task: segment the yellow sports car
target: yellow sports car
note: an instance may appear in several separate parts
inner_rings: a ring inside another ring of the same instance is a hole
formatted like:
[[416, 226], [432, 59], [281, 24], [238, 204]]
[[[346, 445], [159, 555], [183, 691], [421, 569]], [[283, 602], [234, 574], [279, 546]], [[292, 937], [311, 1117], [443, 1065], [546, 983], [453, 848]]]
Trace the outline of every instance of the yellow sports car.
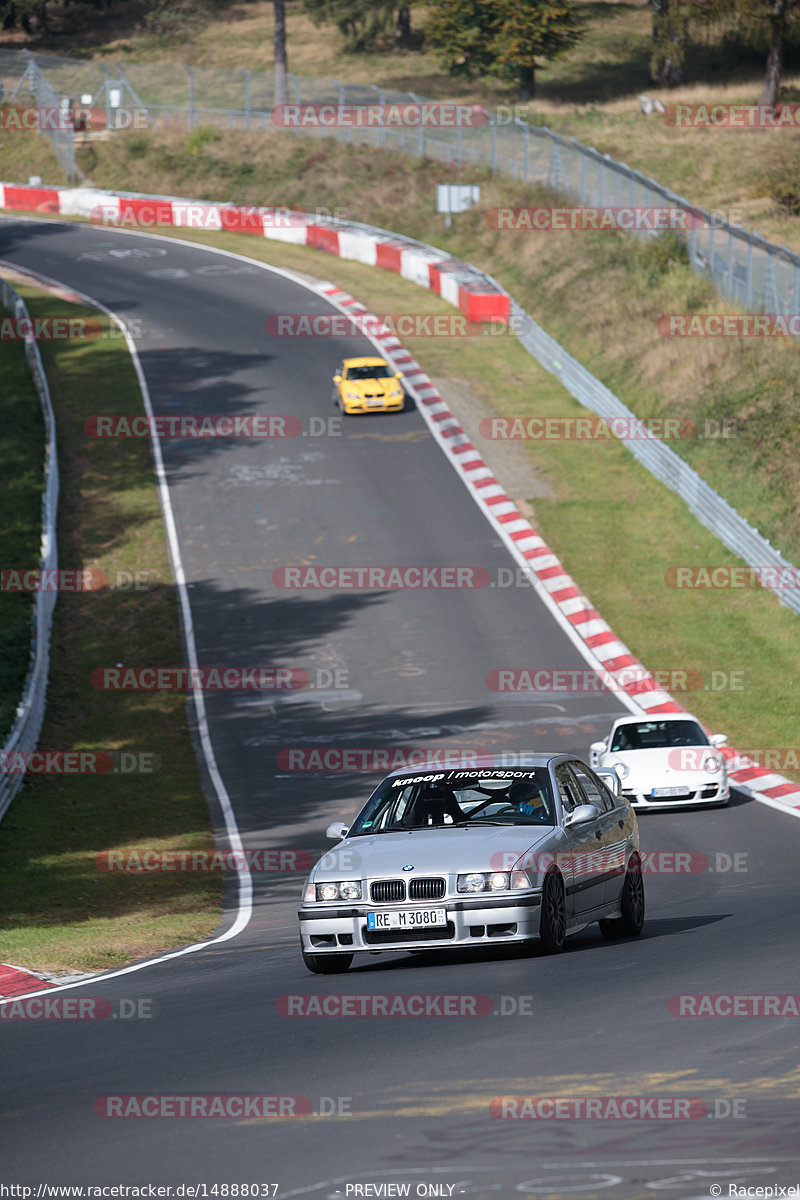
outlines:
[[334, 387], [333, 400], [345, 415], [372, 411], [381, 412], [402, 410], [404, 406], [404, 390], [399, 382], [403, 372], [394, 373], [384, 359], [376, 357], [360, 357], [343, 360], [333, 378]]

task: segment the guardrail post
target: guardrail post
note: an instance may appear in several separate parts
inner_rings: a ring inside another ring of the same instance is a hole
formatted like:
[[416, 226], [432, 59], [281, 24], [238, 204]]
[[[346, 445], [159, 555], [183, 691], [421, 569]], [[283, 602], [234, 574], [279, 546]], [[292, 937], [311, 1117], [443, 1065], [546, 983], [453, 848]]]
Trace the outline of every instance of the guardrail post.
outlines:
[[382, 149], [385, 145], [385, 128], [383, 124], [385, 101], [385, 91], [376, 85], [369, 85], [377, 94], [379, 103], [382, 111], [381, 116], [381, 123], [377, 128], [373, 137], [373, 145], [377, 145]]
[[[301, 101], [301, 88], [299, 79], [297, 75], [292, 73], [287, 73], [287, 79], [291, 81], [294, 92], [294, 104], [299, 108]], [[296, 136], [302, 136], [302, 131], [299, 124], [294, 126], [293, 131]], [[267, 129], [267, 123], [265, 120], [264, 128]]]
[[251, 112], [251, 71], [239, 68], [244, 78], [245, 112], [245, 127], [246, 131], [250, 131]]
[[[408, 94], [413, 101], [420, 106], [420, 122], [418, 127], [417, 146], [418, 154], [420, 158], [424, 158], [425, 148], [425, 138], [424, 129], [422, 121], [422, 108], [424, 101], [416, 94], [410, 91]], [[405, 143], [405, 139], [403, 135], [403, 146]]]
[[342, 123], [342, 111], [345, 106], [345, 88], [335, 77], [332, 81], [338, 89], [338, 102], [339, 110], [337, 122], [337, 141], [344, 141], [344, 129]]
[[192, 131], [194, 127], [195, 103], [195, 88], [193, 71], [191, 67], [184, 64], [184, 68], [187, 73], [189, 80], [189, 130]]

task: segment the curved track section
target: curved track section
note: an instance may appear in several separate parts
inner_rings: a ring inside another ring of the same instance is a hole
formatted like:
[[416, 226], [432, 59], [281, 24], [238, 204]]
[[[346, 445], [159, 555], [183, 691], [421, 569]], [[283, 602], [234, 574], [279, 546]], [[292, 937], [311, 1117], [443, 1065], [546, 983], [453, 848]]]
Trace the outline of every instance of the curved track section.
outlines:
[[[483, 952], [442, 959], [401, 955], [364, 959], [345, 976], [322, 979], [305, 974], [296, 947], [297, 874], [256, 876], [254, 918], [238, 937], [129, 975], [93, 981], [96, 996], [151, 1002], [150, 1020], [3, 1021], [3, 1160], [9, 1179], [58, 1184], [277, 1184], [277, 1196], [383, 1195], [705, 1197], [739, 1186], [787, 1186], [799, 1178], [797, 1019], [787, 1015], [684, 1017], [676, 994], [784, 995], [796, 991], [797, 901], [797, 823], [738, 796], [728, 810], [643, 816], [644, 849], [662, 851], [661, 871], [647, 878], [650, 920], [638, 943], [605, 943], [592, 928], [555, 959]], [[352, 813], [375, 776], [352, 770], [313, 774], [289, 770], [291, 748], [456, 746], [514, 750], [553, 747], [581, 751], [622, 707], [610, 693], [510, 703], [485, 688], [488, 671], [516, 662], [568, 669], [584, 666], [577, 650], [529, 588], [305, 591], [277, 587], [272, 572], [288, 564], [480, 566], [496, 581], [509, 565], [508, 553], [465, 491], [414, 408], [393, 419], [345, 422], [339, 435], [311, 437], [312, 419], [331, 416], [330, 375], [339, 356], [369, 352], [362, 339], [292, 342], [264, 336], [266, 316], [326, 308], [288, 278], [190, 246], [49, 223], [0, 222], [0, 257], [58, 279], [144, 325], [139, 352], [155, 413], [295, 415], [308, 436], [269, 441], [165, 441], [164, 466], [184, 567], [200, 663], [344, 670], [347, 686], [291, 695], [217, 693], [206, 696], [210, 739], [246, 848], [324, 849], [321, 832], [329, 820]], [[315, 1114], [291, 1121], [246, 1112], [220, 1119], [105, 1117], [101, 1096], [253, 1096], [306, 1096]], [[493, 1099], [521, 1096], [698, 1098], [690, 1119], [498, 1119]], [[322, 997], [333, 1011], [344, 993], [376, 1012], [374, 996], [432, 996], [428, 1016], [299, 1016], [296, 996]], [[490, 997], [485, 1016], [438, 1016], [435, 997]]]

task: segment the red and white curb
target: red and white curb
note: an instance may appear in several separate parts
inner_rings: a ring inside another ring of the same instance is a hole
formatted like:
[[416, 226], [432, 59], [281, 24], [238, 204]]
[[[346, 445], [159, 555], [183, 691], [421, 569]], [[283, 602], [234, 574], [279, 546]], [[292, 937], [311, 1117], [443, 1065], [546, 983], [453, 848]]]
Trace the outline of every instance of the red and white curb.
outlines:
[[75, 188], [46, 188], [0, 183], [0, 208], [86, 217], [101, 225], [131, 229], [169, 227], [257, 234], [272, 239], [320, 249], [339, 257], [387, 269], [442, 296], [473, 321], [499, 320], [507, 322], [510, 314], [510, 297], [493, 281], [488, 279], [476, 268], [430, 246], [387, 231], [338, 219], [320, 220], [304, 212], [263, 207], [253, 208], [209, 202], [193, 202], [178, 198]]
[[[414, 240], [371, 227], [335, 220], [320, 224], [312, 215], [283, 209], [253, 208], [88, 189], [38, 188], [0, 183], [0, 207], [86, 217], [101, 223], [133, 230], [142, 224], [249, 233], [324, 250], [338, 256], [395, 271], [412, 282], [435, 291], [474, 320], [509, 319], [511, 297], [475, 268]], [[536, 592], [588, 661], [617, 679], [621, 698], [633, 712], [658, 713], [687, 711], [662, 689], [599, 615], [554, 554], [507, 495], [421, 367], [385, 325], [368, 339], [403, 373], [429, 429], [517, 563], [526, 570]], [[731, 747], [722, 748], [727, 760], [738, 764], [729, 770], [730, 779], [769, 806], [800, 816], [800, 786], [756, 764]], [[367, 314], [377, 325], [378, 319], [356, 300], [330, 282], [314, 287], [343, 313]]]
[[49, 989], [55, 985], [36, 973], [4, 963], [0, 965], [0, 1001], [18, 996], [27, 995], [35, 991]]

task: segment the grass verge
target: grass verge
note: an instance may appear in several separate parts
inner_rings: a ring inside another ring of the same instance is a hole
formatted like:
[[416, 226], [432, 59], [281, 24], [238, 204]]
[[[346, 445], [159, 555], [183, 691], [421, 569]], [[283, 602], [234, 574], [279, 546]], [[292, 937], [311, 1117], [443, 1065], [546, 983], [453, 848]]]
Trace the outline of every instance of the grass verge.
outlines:
[[[200, 873], [126, 873], [100, 870], [96, 856], [106, 849], [213, 849], [213, 837], [187, 722], [184, 693], [105, 693], [91, 686], [92, 670], [122, 661], [182, 663], [179, 619], [149, 444], [144, 441], [90, 441], [83, 432], [85, 418], [97, 411], [141, 413], [142, 399], [125, 343], [118, 335], [91, 339], [40, 343], [56, 415], [61, 486], [59, 517], [59, 565], [64, 568], [95, 567], [107, 573], [112, 586], [100, 592], [60, 595], [55, 614], [47, 710], [40, 749], [119, 752], [153, 757], [143, 762], [153, 773], [118, 771], [102, 774], [30, 776], [0, 825], [0, 961], [55, 971], [104, 969], [208, 935], [220, 920], [221, 877]], [[111, 334], [107, 317], [20, 286], [33, 316], [98, 318]], [[145, 590], [127, 590], [125, 573], [136, 571]]]
[[[29, 371], [23, 341], [4, 341], [0, 366], [0, 425], [4, 431], [0, 443], [0, 477], [3, 481], [3, 518], [0, 522], [0, 569], [17, 569], [38, 564], [41, 539], [41, 503], [44, 485], [44, 421], [39, 397]], [[29, 667], [32, 608], [31, 595], [20, 592], [7, 592], [0, 588], [0, 746], [4, 743], [14, 719]], [[0, 320], [9, 319], [11, 314], [0, 305]]]

